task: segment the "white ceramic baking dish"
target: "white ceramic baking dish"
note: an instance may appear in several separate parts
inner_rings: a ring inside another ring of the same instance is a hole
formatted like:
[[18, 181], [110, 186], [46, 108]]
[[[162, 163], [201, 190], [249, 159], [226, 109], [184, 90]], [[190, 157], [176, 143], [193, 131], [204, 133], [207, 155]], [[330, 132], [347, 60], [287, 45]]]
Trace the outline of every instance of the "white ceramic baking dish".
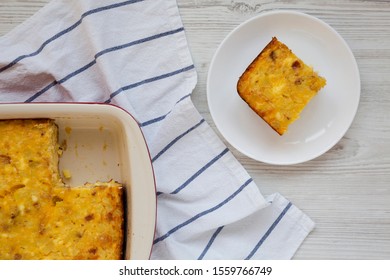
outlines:
[[127, 235], [125, 255], [125, 259], [149, 259], [155, 231], [156, 213], [156, 196], [154, 175], [149, 153], [144, 137], [135, 119], [126, 111], [116, 106], [103, 104], [65, 103], [33, 103], [31, 104], [0, 104], [0, 119], [39, 118], [47, 118], [54, 119], [59, 128], [59, 143], [67, 147], [60, 159], [60, 171], [69, 170], [71, 175], [70, 179], [64, 179], [65, 183], [71, 186], [81, 185], [86, 182], [107, 181], [113, 179], [124, 184], [126, 188], [127, 206], [127, 220], [126, 227]]

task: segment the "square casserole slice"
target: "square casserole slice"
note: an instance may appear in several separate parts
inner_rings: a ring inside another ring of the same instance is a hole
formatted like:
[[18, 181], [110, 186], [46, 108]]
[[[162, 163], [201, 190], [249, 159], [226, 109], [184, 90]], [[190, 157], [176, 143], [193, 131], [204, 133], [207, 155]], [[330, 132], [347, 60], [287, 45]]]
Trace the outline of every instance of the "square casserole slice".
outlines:
[[326, 84], [326, 80], [315, 72], [312, 67], [308, 66], [299, 58], [284, 44], [274, 37], [246, 69], [239, 79], [237, 85], [237, 91], [240, 96], [250, 107], [259, 116], [280, 135], [283, 135], [287, 130], [290, 124], [298, 119], [302, 111], [308, 103], [318, 92]]

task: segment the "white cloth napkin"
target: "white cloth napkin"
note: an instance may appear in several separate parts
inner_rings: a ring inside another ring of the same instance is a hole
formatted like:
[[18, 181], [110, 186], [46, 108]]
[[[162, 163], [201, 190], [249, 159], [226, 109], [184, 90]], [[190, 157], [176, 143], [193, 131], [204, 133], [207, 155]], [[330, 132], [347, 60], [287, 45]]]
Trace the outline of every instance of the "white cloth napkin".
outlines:
[[187, 43], [176, 0], [127, 0], [52, 0], [35, 15], [0, 39], [0, 102], [102, 102], [115, 104], [129, 111], [139, 123], [149, 147], [156, 177], [158, 205], [157, 212], [157, 227], [151, 259], [290, 259], [315, 225], [310, 218], [278, 193], [264, 198], [255, 183], [194, 107], [191, 101], [191, 94], [197, 82], [196, 72]]

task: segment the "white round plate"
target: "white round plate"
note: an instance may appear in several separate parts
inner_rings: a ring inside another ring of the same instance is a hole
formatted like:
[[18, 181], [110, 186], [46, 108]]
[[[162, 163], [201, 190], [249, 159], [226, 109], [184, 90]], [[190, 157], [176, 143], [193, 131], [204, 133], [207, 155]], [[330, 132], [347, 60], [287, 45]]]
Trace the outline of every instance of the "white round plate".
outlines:
[[[340, 35], [326, 23], [312, 16], [298, 12], [286, 11], [274, 11], [261, 14], [243, 23], [233, 30], [223, 41], [217, 50], [210, 64], [207, 83], [207, 97], [211, 115], [218, 129], [228, 142], [242, 153], [256, 160], [272, 164], [292, 164], [301, 163], [320, 156], [336, 144], [343, 136], [352, 123], [357, 110], [360, 97], [360, 77], [356, 61], [349, 47]], [[310, 102], [303, 111], [300, 118], [292, 124], [286, 134], [280, 136], [257, 115], [250, 108], [239, 96], [236, 89], [237, 81], [246, 68], [267, 44], [275, 36], [284, 43], [299, 57], [327, 80], [327, 84]]]

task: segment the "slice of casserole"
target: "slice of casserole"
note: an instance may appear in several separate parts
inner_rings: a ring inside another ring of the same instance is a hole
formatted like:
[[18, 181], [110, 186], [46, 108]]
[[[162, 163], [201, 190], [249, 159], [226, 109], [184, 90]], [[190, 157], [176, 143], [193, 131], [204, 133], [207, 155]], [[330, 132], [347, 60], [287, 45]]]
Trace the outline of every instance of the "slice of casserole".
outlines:
[[267, 45], [246, 69], [239, 79], [237, 85], [237, 91], [240, 96], [251, 108], [258, 115], [279, 134], [282, 135], [286, 132], [290, 124], [298, 119], [302, 111], [308, 103], [326, 83], [325, 78], [319, 76], [311, 67], [307, 65], [290, 50], [286, 45], [282, 43], [274, 36], [271, 41]]
[[44, 216], [44, 222], [40, 229], [41, 234], [39, 250], [44, 254], [46, 259], [98, 259], [113, 260], [122, 258], [122, 252], [124, 236], [123, 195], [123, 189], [120, 184], [112, 181], [105, 183], [99, 183], [89, 184], [79, 187], [71, 187], [57, 188], [53, 189], [51, 214]]

